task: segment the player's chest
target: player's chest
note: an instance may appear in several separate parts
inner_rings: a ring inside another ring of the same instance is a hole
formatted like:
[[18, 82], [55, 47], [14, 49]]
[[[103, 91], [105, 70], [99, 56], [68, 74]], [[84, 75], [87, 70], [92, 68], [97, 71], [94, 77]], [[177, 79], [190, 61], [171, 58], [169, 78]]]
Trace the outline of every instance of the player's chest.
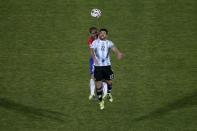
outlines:
[[107, 42], [99, 42], [97, 45], [97, 49], [102, 50], [100, 51], [104, 51], [108, 50], [109, 47]]

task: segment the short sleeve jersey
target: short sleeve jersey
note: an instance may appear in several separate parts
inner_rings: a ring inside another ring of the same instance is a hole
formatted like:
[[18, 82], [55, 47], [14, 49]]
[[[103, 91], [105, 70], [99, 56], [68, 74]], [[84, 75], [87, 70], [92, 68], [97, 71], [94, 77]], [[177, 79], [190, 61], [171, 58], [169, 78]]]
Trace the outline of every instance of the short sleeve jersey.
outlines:
[[114, 43], [112, 41], [108, 40], [104, 40], [96, 39], [98, 40], [94, 40], [91, 45], [90, 48], [92, 48], [94, 51], [95, 56], [98, 62], [98, 64], [93, 64], [96, 66], [107, 66], [111, 65], [110, 58], [110, 54], [109, 56], [110, 50], [114, 45]]

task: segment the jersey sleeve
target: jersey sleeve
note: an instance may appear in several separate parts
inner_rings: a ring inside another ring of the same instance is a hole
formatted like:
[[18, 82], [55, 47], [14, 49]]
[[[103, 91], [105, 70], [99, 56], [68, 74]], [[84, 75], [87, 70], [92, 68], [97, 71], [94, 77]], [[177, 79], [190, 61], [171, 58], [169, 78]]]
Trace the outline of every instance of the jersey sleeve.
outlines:
[[110, 48], [114, 47], [114, 43], [111, 41], [109, 41], [109, 48]]
[[95, 49], [96, 47], [96, 42], [94, 40], [90, 46], [90, 48]]

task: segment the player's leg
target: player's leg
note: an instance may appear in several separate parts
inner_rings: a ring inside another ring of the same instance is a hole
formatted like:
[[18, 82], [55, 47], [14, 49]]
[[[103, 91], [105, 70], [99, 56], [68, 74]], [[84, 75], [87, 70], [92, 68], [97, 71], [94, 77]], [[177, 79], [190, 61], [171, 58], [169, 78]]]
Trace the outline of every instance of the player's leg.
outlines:
[[102, 68], [103, 67], [95, 67], [94, 74], [94, 76], [96, 84], [96, 92], [98, 97], [100, 108], [102, 111], [104, 108], [104, 102], [102, 98], [103, 92], [102, 79], [103, 79]]
[[103, 92], [102, 81], [96, 81], [96, 92], [98, 97], [100, 108], [102, 111], [104, 108], [104, 100], [103, 102], [102, 96]]
[[89, 85], [90, 89], [89, 101], [90, 100], [95, 96], [95, 86], [94, 73], [94, 69], [93, 60], [94, 59], [90, 58], [89, 63], [89, 68], [90, 74], [91, 76]]
[[90, 85], [90, 91], [89, 100], [91, 100], [95, 95], [95, 82], [93, 77], [91, 76], [90, 82], [89, 87]]
[[112, 80], [108, 80], [107, 83], [107, 93], [111, 93], [112, 91]]
[[107, 82], [102, 81], [104, 82], [102, 82], [103, 88], [103, 97], [104, 99], [107, 95], [107, 89], [108, 91], [107, 86]]
[[103, 91], [102, 81], [96, 81], [96, 91], [99, 101], [102, 101], [102, 97]]
[[108, 66], [105, 70], [105, 78], [107, 82], [107, 97], [111, 103], [112, 101], [113, 103], [113, 98], [111, 93], [112, 91], [112, 81], [114, 77], [114, 74], [111, 68], [111, 66]]
[[112, 80], [108, 80], [107, 83], [107, 89], [108, 87], [107, 92], [107, 97], [111, 103], [112, 101], [113, 103], [113, 99], [111, 91], [112, 91]]

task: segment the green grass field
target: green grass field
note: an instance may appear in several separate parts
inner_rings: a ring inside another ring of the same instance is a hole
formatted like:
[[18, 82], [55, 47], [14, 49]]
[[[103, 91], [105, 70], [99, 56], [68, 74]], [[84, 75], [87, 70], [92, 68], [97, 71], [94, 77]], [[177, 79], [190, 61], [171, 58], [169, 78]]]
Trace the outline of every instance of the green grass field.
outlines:
[[[197, 14], [197, 0], [191, 0], [108, 0], [50, 0], [1, 0], [0, 3], [0, 130], [3, 131], [197, 131]], [[88, 35], [88, 28], [92, 26], [97, 26], [96, 20], [90, 17], [89, 13], [91, 9], [95, 7], [101, 9], [103, 13], [100, 22], [101, 27], [109, 29], [109, 37], [125, 55], [125, 59], [119, 62], [112, 53], [112, 63], [115, 76], [113, 87], [113, 91], [114, 103], [106, 102], [105, 111], [100, 111], [97, 101], [88, 101], [89, 91], [89, 75], [88, 64], [89, 54], [86, 43]]]

